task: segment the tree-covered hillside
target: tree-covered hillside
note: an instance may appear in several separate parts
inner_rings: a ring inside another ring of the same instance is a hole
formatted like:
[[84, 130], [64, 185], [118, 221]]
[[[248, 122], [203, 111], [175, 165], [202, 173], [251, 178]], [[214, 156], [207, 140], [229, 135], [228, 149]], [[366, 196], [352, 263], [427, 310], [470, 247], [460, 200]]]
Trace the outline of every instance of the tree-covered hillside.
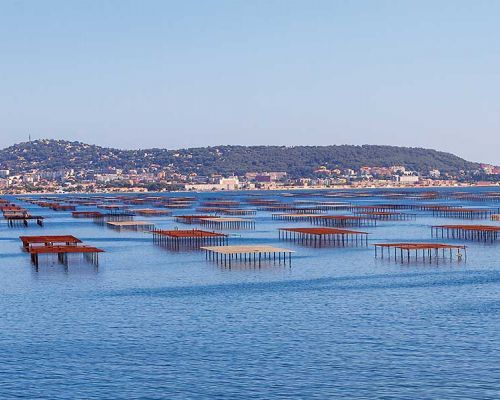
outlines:
[[22, 143], [0, 150], [0, 167], [15, 172], [25, 172], [33, 169], [44, 170], [55, 170], [67, 168], [103, 171], [111, 167], [125, 169], [147, 168], [152, 165], [169, 166], [181, 173], [195, 172], [200, 175], [209, 175], [215, 173], [226, 175], [233, 174], [243, 174], [250, 171], [285, 171], [292, 177], [309, 177], [318, 166], [358, 169], [363, 166], [374, 166], [387, 167], [393, 165], [402, 165], [412, 170], [426, 172], [432, 169], [438, 169], [442, 172], [456, 173], [460, 170], [476, 170], [478, 165], [451, 154], [427, 149], [371, 145], [355, 146], [351, 145], [329, 146], [222, 146], [173, 150], [159, 149], [133, 150], [120, 150], [81, 143], [58, 140], [39, 140]]

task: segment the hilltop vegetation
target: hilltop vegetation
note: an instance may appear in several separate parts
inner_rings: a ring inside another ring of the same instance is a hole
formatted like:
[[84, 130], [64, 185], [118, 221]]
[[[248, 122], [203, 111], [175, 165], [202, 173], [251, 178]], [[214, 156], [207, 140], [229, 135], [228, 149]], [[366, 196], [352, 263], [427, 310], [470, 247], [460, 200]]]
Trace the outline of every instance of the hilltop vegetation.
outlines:
[[226, 175], [235, 174], [240, 175], [250, 171], [285, 171], [292, 177], [309, 177], [317, 167], [322, 166], [329, 168], [350, 168], [357, 169], [363, 166], [374, 166], [387, 167], [393, 165], [402, 165], [409, 169], [424, 172], [437, 168], [442, 172], [456, 173], [461, 170], [469, 171], [477, 169], [478, 165], [451, 154], [429, 149], [371, 145], [355, 146], [351, 145], [329, 146], [221, 146], [172, 150], [158, 148], [142, 150], [123, 150], [101, 147], [82, 143], [59, 140], [38, 140], [14, 145], [0, 151], [0, 167], [15, 172], [25, 172], [35, 169], [49, 171], [67, 168], [103, 171], [109, 168], [131, 169], [146, 168], [156, 165], [162, 167], [169, 166], [174, 170], [184, 174], [195, 172], [200, 175], [209, 175], [215, 173]]

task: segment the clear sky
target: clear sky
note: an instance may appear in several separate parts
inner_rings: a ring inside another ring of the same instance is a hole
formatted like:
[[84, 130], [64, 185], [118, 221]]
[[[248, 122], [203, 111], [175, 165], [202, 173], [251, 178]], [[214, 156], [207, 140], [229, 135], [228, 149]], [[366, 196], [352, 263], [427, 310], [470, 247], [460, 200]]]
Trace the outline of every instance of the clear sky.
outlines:
[[426, 147], [453, 152], [470, 160], [500, 163], [500, 1], [433, 1], [247, 0], [154, 1], [100, 0], [24, 1], [0, 0], [0, 147], [27, 140], [29, 132], [33, 138], [61, 138], [120, 148], [178, 147], [232, 144], [326, 145], [331, 144], [386, 144]]

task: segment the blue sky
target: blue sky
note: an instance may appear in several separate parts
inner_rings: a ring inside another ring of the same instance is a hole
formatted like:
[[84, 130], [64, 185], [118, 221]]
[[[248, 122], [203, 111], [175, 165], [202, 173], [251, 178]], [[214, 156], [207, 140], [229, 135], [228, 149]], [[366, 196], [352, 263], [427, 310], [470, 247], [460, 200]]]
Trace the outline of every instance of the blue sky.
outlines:
[[387, 144], [426, 147], [452, 152], [471, 160], [500, 164], [500, 1], [292, 1], [255, 0], [237, 1], [136, 1], [116, 0], [16, 1], [4, 0], [0, 2], [0, 147], [26, 140], [30, 132], [33, 138], [61, 138], [123, 148], [178, 147], [232, 144], [326, 145], [331, 144]]

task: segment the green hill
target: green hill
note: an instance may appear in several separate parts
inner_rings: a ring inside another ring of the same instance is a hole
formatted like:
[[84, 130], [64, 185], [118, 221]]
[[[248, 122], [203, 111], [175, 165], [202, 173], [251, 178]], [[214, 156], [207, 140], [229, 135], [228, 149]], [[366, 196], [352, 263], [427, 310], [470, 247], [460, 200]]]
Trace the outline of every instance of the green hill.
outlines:
[[200, 175], [221, 174], [243, 174], [250, 171], [285, 171], [292, 177], [308, 177], [320, 166], [358, 169], [362, 166], [381, 166], [402, 165], [410, 169], [425, 173], [432, 169], [438, 169], [442, 172], [456, 173], [460, 170], [470, 171], [478, 169], [478, 164], [467, 161], [452, 154], [429, 149], [371, 145], [356, 146], [350, 145], [328, 146], [221, 146], [172, 150], [162, 149], [122, 150], [60, 140], [39, 140], [14, 145], [0, 151], [0, 167], [16, 173], [29, 171], [33, 169], [50, 171], [67, 168], [103, 171], [111, 167], [125, 169], [147, 168], [153, 165], [168, 166], [182, 174], [194, 172]]

